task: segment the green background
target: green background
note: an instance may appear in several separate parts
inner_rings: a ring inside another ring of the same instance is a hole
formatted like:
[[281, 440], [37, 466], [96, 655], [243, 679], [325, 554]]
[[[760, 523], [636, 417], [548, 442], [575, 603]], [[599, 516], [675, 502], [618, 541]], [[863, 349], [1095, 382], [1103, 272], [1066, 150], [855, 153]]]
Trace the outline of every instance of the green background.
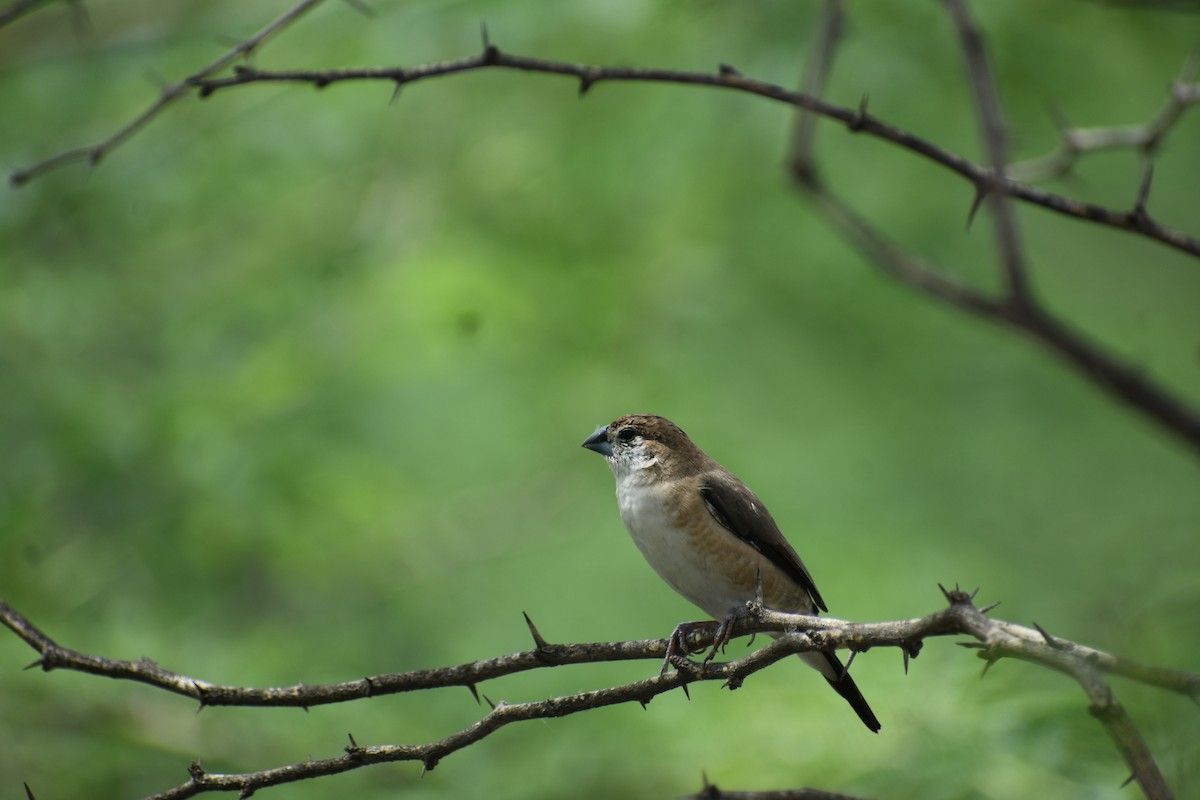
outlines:
[[[609, 470], [578, 444], [599, 424], [631, 411], [666, 414], [759, 492], [810, 567], [835, 616], [868, 621], [920, 616], [942, 606], [938, 581], [978, 588], [999, 616], [1154, 664], [1200, 670], [1200, 498], [1196, 454], [1116, 404], [1029, 341], [930, 303], [884, 277], [830, 232], [789, 185], [783, 168], [789, 110], [753, 97], [688, 87], [600, 84], [582, 101], [572, 80], [496, 71], [415, 83], [390, 103], [391, 85], [256, 86], [178, 103], [94, 169], [74, 164], [0, 196], [0, 594], [64, 645], [117, 658], [149, 657], [187, 675], [240, 686], [315, 683], [468, 661], [529, 648], [522, 610], [555, 642], [658, 637], [697, 613], [660, 583], [633, 548], [616, 515]], [[262, 797], [670, 797], [699, 790], [702, 775], [725, 789], [812, 787], [891, 798], [1131, 797], [1125, 769], [1078, 688], [1064, 677], [1017, 662], [1000, 662], [983, 681], [970, 653], [937, 639], [904, 676], [896, 650], [874, 650], [855, 661], [855, 676], [884, 725], [873, 737], [815, 674], [785, 662], [730, 693], [710, 683], [654, 701], [506, 728], [421, 776], [417, 764], [388, 765], [262, 792]], [[134, 797], [181, 783], [193, 757], [211, 770], [244, 771], [339, 754], [349, 731], [363, 744], [430, 742], [472, 723], [484, 712], [462, 688], [301, 710], [208, 709], [142, 685], [23, 668], [33, 651], [0, 634], [0, 795]], [[261, 68], [415, 64], [477, 53], [481, 20], [502, 49], [573, 61], [713, 70], [723, 61], [752, 76], [794, 86], [818, 8], [813, 3], [553, 2], [374, 3], [374, 17], [328, 2], [255, 55]], [[92, 30], [77, 37], [66, 5], [55, 4], [0, 31], [0, 164], [9, 170], [108, 135], [156, 97], [157, 85], [195, 71], [288, 6], [284, 3], [86, 3]], [[1053, 108], [1079, 126], [1140, 122], [1155, 114], [1200, 32], [1195, 16], [1018, 0], [972, 4], [988, 37], [1019, 158], [1054, 147]], [[1018, 212], [1035, 286], [1050, 308], [1193, 403], [1200, 401], [1200, 262], [1150, 241], [1021, 206]], [[867, 93], [873, 114], [975, 159], [981, 152], [958, 47], [939, 5], [891, 2], [853, 7], [828, 97], [852, 107]], [[995, 285], [996, 262], [986, 218], [966, 229], [969, 184], [896, 148], [825, 125], [818, 144], [828, 179], [902, 245], [981, 287]], [[1115, 686], [1181, 797], [1200, 795], [1200, 713], [1186, 700], [1120, 681]], [[1149, 210], [1165, 223], [1195, 233], [1200, 202], [1200, 113], [1173, 128], [1159, 160]], [[552, 669], [480, 686], [492, 699], [519, 702], [641, 679], [658, 668], [647, 662]], [[1125, 209], [1133, 204], [1140, 157], [1124, 151], [1091, 155], [1051, 190]]]

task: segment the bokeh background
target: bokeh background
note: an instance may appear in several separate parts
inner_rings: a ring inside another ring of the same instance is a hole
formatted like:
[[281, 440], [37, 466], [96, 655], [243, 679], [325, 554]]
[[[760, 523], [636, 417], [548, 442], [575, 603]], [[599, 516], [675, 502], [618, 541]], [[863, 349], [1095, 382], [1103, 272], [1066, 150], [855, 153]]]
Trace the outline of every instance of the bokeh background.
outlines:
[[[411, 85], [390, 103], [391, 86], [254, 86], [177, 104], [93, 170], [74, 164], [0, 197], [0, 594], [65, 645], [241, 686], [313, 683], [462, 662], [529, 648], [522, 610], [554, 641], [659, 637], [696, 613], [653, 576], [619, 524], [606, 465], [578, 445], [599, 424], [631, 411], [668, 415], [763, 496], [811, 569], [836, 616], [870, 621], [921, 615], [941, 606], [938, 581], [978, 587], [1000, 616], [1154, 664], [1200, 670], [1200, 495], [1196, 454], [1113, 402], [1026, 340], [930, 303], [883, 277], [831, 233], [789, 186], [781, 164], [792, 120], [787, 109], [754, 98], [680, 86], [600, 85], [581, 101], [571, 80], [493, 71]], [[905, 677], [898, 652], [873, 651], [855, 660], [855, 674], [885, 727], [873, 737], [811, 671], [783, 663], [731, 693], [708, 684], [652, 702], [507, 728], [422, 776], [416, 764], [390, 765], [263, 792], [267, 797], [668, 797], [699, 790], [702, 775], [725, 789], [811, 786], [883, 798], [1131, 797], [1124, 768], [1072, 682], [1028, 665], [1004, 661], [979, 680], [981, 663], [947, 641], [930, 642]], [[211, 770], [244, 771], [339, 753], [350, 731], [361, 744], [429, 742], [472, 723], [484, 712], [461, 688], [309, 710], [206, 709], [150, 688], [75, 674], [20, 671], [34, 656], [14, 635], [0, 637], [0, 796], [77, 797], [139, 797], [181, 782], [193, 757]], [[370, 18], [339, 2], [324, 5], [255, 55], [263, 68], [419, 63], [477, 53], [481, 20], [503, 49], [565, 60], [712, 70], [721, 62], [789, 86], [799, 77], [816, 3], [626, 2], [377, 2]], [[287, 7], [287, 3], [85, 3], [91, 27], [80, 35], [65, 4], [54, 4], [0, 31], [0, 160], [7, 170], [106, 136], [154, 99], [159, 82], [188, 75]], [[1055, 146], [1054, 109], [1079, 126], [1140, 122], [1154, 115], [1200, 34], [1198, 17], [1067, 1], [974, 3], [998, 72], [1019, 158]], [[1023, 207], [1018, 211], [1036, 287], [1053, 310], [1193, 403], [1200, 402], [1200, 262], [1148, 241]], [[957, 44], [937, 4], [891, 2], [854, 7], [828, 96], [852, 107], [867, 93], [873, 113], [975, 159], [981, 153]], [[995, 285], [996, 264], [986, 220], [967, 230], [968, 184], [895, 148], [824, 125], [819, 146], [828, 179], [903, 245], [979, 286]], [[1191, 702], [1118, 681], [1116, 687], [1181, 797], [1200, 795], [1200, 716]], [[1185, 114], [1164, 143], [1149, 209], [1167, 225], [1200, 231], [1200, 113]], [[553, 669], [480, 686], [493, 700], [526, 701], [645, 677], [656, 663]], [[1141, 173], [1134, 152], [1094, 154], [1051, 190], [1129, 208]]]

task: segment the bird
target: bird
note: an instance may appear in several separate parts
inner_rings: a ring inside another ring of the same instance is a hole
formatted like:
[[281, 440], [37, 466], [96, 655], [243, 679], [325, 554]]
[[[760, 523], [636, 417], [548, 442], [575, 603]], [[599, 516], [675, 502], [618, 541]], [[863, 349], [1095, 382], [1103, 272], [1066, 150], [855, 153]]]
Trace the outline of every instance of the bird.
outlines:
[[[829, 610], [807, 569], [762, 502], [749, 487], [702, 450], [678, 425], [659, 415], [626, 415], [598, 428], [581, 445], [604, 456], [615, 477], [618, 508], [623, 523], [648, 563], [675, 591], [716, 620], [724, 620], [716, 638], [727, 641], [733, 622], [749, 601], [760, 600], [766, 607], [785, 612], [811, 614]], [[881, 724], [835, 653], [822, 651], [798, 654], [809, 665], [818, 670], [872, 732], [879, 732]], [[686, 652], [680, 632], [685, 626], [716, 623], [683, 623], [669, 640]], [[664, 670], [673, 655], [670, 647]]]

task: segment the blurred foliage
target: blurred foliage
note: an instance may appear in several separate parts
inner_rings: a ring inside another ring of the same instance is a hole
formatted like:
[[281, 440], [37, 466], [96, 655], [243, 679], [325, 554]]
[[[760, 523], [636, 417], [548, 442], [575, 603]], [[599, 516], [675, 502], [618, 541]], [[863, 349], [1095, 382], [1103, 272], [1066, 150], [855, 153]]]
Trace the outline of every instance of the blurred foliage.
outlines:
[[[0, 196], [0, 594], [65, 645], [114, 657], [144, 657], [205, 680], [244, 685], [311, 683], [452, 663], [528, 648], [522, 609], [555, 641], [657, 637], [696, 613], [660, 583], [625, 539], [603, 462], [577, 446], [596, 424], [636, 410], [669, 415], [760, 493], [804, 557], [837, 616], [869, 620], [921, 615], [941, 605], [936, 581], [979, 586], [1001, 616], [1152, 663], [1200, 670], [1197, 459], [1024, 340], [920, 299], [881, 276], [815, 220], [788, 185], [781, 167], [790, 114], [762, 100], [685, 87], [599, 85], [581, 102], [573, 81], [493, 71], [410, 85], [390, 104], [391, 86], [248, 87], [176, 105], [92, 171], [72, 165]], [[811, 673], [784, 664], [732, 694], [712, 686], [634, 706], [508, 728], [426, 774], [406, 763], [268, 791], [270, 797], [667, 797], [698, 790], [702, 772], [723, 788], [810, 786], [883, 797], [970, 798], [1051, 797], [1116, 798], [1126, 771], [1072, 683], [1024, 664], [1001, 663], [980, 683], [977, 662], [947, 642], [931, 642], [905, 678], [897, 652], [874, 651], [855, 660], [856, 676], [885, 726], [875, 737]], [[302, 711], [207, 709], [141, 686], [20, 669], [33, 655], [15, 636], [0, 636], [0, 793], [15, 797], [26, 780], [39, 797], [138, 797], [180, 782], [196, 756], [211, 770], [251, 770], [339, 752], [349, 730], [361, 744], [431, 741], [471, 723], [483, 712], [461, 689]], [[329, 2], [256, 54], [259, 67], [413, 64], [476, 52], [482, 19], [501, 48], [561, 59], [708, 70], [723, 62], [787, 86], [800, 74], [814, 3], [530, 2], [376, 3], [372, 18]], [[287, 6], [229, 2], [125, 3], [86, 4], [91, 29], [77, 37], [65, 4], [53, 4], [0, 31], [0, 159], [9, 170], [107, 135], [153, 100], [157, 81], [191, 73]], [[1196, 17], [1077, 2], [973, 3], [987, 36], [1020, 158], [1054, 147], [1053, 107], [1079, 126], [1139, 122], [1154, 114], [1200, 31]], [[1037, 289], [1072, 322], [1193, 402], [1200, 402], [1200, 263], [1147, 241], [1022, 207], [1019, 212]], [[869, 93], [872, 113], [975, 158], [981, 152], [956, 45], [937, 5], [892, 2], [854, 8], [829, 97], [850, 106]], [[963, 226], [971, 187], [906, 153], [826, 125], [819, 138], [828, 177], [894, 238], [975, 283], [995, 281], [988, 225]], [[1116, 686], [1182, 797], [1200, 793], [1197, 710], [1183, 700], [1122, 683]], [[1173, 129], [1161, 153], [1150, 210], [1166, 223], [1197, 232], [1200, 113]], [[627, 663], [516, 676], [480, 688], [511, 703], [639, 678], [657, 665]], [[1132, 204], [1140, 172], [1133, 152], [1095, 154], [1050, 189], [1123, 208]]]

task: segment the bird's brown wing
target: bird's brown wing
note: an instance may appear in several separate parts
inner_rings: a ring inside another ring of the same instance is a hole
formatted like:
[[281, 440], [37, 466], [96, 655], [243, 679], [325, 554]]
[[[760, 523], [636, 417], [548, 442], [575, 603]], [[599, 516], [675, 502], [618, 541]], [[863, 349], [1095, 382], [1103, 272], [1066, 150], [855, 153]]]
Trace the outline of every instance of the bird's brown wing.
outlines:
[[701, 487], [701, 493], [709, 511], [724, 528], [757, 550], [787, 574], [808, 593], [817, 609], [824, 611], [828, 610], [810, 574], [800, 558], [781, 532], [770, 514], [760, 500], [744, 483], [730, 475], [719, 474], [706, 475]]

